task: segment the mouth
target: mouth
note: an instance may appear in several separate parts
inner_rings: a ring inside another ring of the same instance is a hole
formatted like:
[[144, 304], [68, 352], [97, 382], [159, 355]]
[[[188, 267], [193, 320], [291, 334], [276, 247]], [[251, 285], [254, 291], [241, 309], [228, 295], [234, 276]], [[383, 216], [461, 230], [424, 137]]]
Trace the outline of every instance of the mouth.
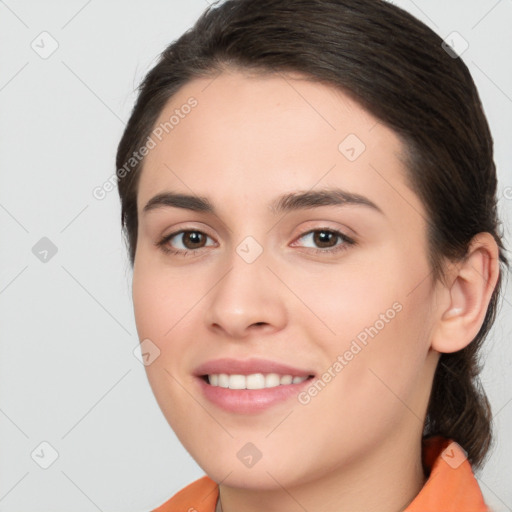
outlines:
[[297, 398], [298, 394], [308, 386], [315, 377], [315, 373], [309, 370], [301, 369], [269, 360], [255, 359], [246, 360], [224, 359], [218, 359], [204, 364], [196, 368], [195, 375], [202, 394], [210, 403], [229, 413], [250, 414], [259, 413], [270, 408]]

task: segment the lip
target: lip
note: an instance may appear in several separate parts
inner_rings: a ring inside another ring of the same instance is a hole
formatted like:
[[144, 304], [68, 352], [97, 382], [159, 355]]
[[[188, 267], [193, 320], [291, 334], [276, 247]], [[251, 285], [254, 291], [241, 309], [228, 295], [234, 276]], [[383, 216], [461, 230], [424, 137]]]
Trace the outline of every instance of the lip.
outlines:
[[275, 387], [256, 390], [243, 389], [239, 390], [210, 385], [204, 378], [205, 375], [222, 373], [246, 375], [254, 373], [275, 373], [302, 377], [314, 377], [314, 372], [294, 367], [273, 361], [261, 359], [240, 360], [225, 358], [206, 362], [198, 367], [194, 373], [201, 391], [207, 400], [225, 411], [242, 414], [256, 414], [295, 397], [306, 387], [311, 383], [311, 378], [295, 384], [281, 385]]
[[314, 375], [314, 371], [293, 367], [289, 365], [270, 360], [254, 358], [245, 360], [241, 360], [229, 358], [222, 358], [209, 361], [201, 365], [195, 369], [194, 374], [199, 377], [210, 374], [219, 374], [221, 373], [247, 375], [255, 373], [277, 373], [283, 375], [289, 375], [303, 377]]

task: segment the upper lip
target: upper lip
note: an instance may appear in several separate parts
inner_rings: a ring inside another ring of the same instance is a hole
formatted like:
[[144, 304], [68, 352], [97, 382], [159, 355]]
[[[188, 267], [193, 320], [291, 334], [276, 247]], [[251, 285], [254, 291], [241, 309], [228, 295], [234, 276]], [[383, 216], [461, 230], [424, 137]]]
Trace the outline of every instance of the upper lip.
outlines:
[[245, 360], [241, 360], [229, 358], [222, 358], [211, 360], [204, 363], [197, 367], [193, 373], [197, 376], [201, 376], [215, 374], [235, 374], [246, 375], [258, 373], [276, 373], [282, 375], [289, 375], [301, 377], [306, 377], [314, 374], [314, 372], [299, 368], [293, 367], [289, 365], [270, 360], [254, 358]]

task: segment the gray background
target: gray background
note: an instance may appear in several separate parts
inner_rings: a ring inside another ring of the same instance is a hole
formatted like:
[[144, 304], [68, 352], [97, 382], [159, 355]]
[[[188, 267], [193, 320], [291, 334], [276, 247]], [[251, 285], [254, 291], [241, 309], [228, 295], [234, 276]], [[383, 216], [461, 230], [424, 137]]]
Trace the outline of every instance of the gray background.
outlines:
[[[135, 98], [135, 88], [166, 45], [188, 28], [208, 4], [205, 0], [153, 0], [142, 2], [79, 0], [35, 2], [0, 1], [0, 387], [0, 511], [149, 511], [187, 484], [204, 474], [178, 442], [160, 411], [147, 382], [144, 368], [132, 351], [138, 346], [131, 299], [131, 273], [120, 230], [120, 206], [116, 189], [99, 201], [91, 193], [113, 174], [116, 147]], [[512, 197], [512, 72], [510, 62], [512, 46], [512, 0], [449, 1], [405, 0], [394, 2], [419, 17], [444, 38], [456, 30], [470, 45], [462, 55], [477, 84], [494, 135], [499, 178], [500, 210], [507, 240], [511, 241]], [[488, 344], [483, 381], [494, 408], [498, 442], [485, 469], [477, 475], [486, 499], [499, 511], [512, 510], [512, 379], [510, 370], [512, 359], [512, 296], [509, 288]], [[35, 256], [33, 247], [49, 250], [46, 263]], [[51, 463], [54, 449], [59, 457], [45, 470], [41, 466]], [[58, 251], [52, 256], [51, 243]], [[59, 46], [51, 55], [52, 44]]]

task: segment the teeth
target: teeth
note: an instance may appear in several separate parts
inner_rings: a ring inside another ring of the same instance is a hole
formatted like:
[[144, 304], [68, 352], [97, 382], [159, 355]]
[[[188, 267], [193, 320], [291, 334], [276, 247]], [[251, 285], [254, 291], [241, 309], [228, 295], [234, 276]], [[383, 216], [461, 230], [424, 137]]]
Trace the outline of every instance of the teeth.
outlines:
[[267, 374], [265, 377], [265, 388], [269, 388], [279, 386], [280, 384], [280, 377], [278, 374], [272, 373], [271, 374]]
[[254, 374], [247, 375], [233, 374], [214, 374], [208, 375], [208, 380], [211, 385], [225, 388], [236, 389], [252, 389], [254, 390], [275, 387], [280, 385], [284, 385], [300, 383], [308, 378], [289, 375], [280, 375], [276, 373], [265, 374], [259, 373]]
[[218, 377], [218, 386], [225, 388], [229, 388], [229, 376], [226, 374], [219, 374]]
[[263, 374], [259, 373], [260, 374], [253, 374], [246, 376], [240, 376], [245, 382], [245, 389], [261, 389], [265, 387], [266, 382], [266, 378]]
[[280, 384], [287, 385], [287, 384], [291, 384], [293, 381], [293, 377], [290, 375], [283, 375], [280, 380]]

